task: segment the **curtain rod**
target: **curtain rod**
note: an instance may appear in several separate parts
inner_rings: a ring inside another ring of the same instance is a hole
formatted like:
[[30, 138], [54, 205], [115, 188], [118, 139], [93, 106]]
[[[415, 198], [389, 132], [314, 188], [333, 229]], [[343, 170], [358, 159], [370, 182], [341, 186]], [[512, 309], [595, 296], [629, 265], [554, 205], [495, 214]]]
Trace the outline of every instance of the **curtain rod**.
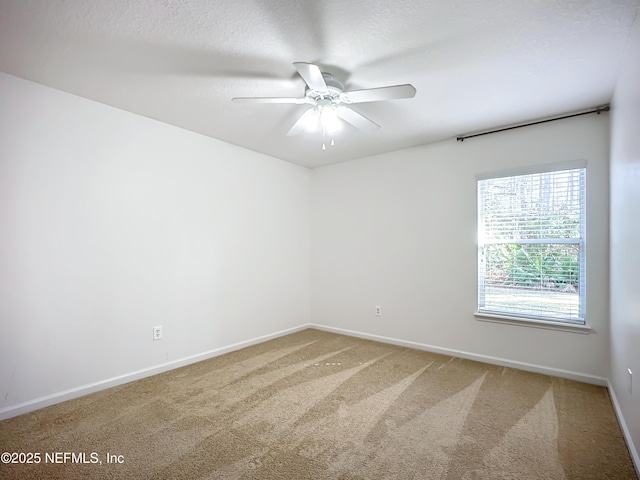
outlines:
[[598, 114], [610, 111], [610, 106], [607, 105], [602, 107], [598, 107], [590, 110], [578, 113], [561, 116], [543, 120], [536, 121], [524, 124], [520, 124], [508, 127], [501, 128], [475, 134], [463, 135], [456, 137], [456, 141], [462, 142], [466, 139], [499, 132], [545, 123], [563, 119], [575, 117], [594, 113]]

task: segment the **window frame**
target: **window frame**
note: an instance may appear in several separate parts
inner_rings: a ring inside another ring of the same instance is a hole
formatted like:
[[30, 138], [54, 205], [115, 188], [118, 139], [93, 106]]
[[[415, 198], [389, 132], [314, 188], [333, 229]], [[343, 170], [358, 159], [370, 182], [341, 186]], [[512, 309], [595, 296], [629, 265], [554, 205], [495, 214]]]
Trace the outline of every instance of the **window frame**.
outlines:
[[[584, 159], [575, 161], [554, 163], [481, 173], [476, 175], [476, 186], [477, 278], [477, 309], [474, 315], [478, 320], [518, 325], [562, 330], [580, 333], [590, 333], [591, 329], [587, 323], [586, 306], [586, 258], [587, 250], [586, 246], [587, 202], [587, 163]], [[481, 203], [480, 181], [487, 180], [536, 174], [543, 174], [574, 169], [583, 169], [583, 182], [581, 190], [581, 215], [580, 238], [575, 240], [558, 239], [558, 242], [548, 242], [514, 241], [505, 243], [523, 244], [536, 243], [534, 244], [566, 243], [577, 244], [579, 249], [579, 318], [573, 319], [554, 316], [537, 315], [533, 313], [527, 313], [481, 307], [481, 296], [484, 292], [482, 254], [484, 246], [501, 242], [481, 243], [480, 227]]]

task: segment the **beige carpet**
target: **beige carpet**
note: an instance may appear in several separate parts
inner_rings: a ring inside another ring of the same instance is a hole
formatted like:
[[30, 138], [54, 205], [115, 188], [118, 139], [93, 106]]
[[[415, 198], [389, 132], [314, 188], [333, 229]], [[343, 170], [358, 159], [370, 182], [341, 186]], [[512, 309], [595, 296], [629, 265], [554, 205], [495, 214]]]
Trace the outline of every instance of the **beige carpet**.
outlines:
[[[0, 464], [0, 478], [23, 479], [345, 479], [568, 479], [637, 479], [605, 388], [309, 329], [180, 369], [0, 422], [0, 451], [40, 453], [39, 465]], [[106, 463], [107, 454], [113, 455], [124, 463]]]

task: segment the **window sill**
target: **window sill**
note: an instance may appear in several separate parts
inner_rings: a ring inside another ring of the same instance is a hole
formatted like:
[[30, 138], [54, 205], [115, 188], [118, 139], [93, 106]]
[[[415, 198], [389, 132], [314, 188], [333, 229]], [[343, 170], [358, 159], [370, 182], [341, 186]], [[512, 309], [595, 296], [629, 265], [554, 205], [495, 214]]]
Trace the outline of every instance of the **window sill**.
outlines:
[[477, 312], [473, 313], [477, 320], [482, 321], [508, 324], [535, 328], [539, 328], [569, 332], [573, 333], [588, 334], [593, 332], [592, 328], [587, 325], [582, 325], [541, 320], [505, 315]]

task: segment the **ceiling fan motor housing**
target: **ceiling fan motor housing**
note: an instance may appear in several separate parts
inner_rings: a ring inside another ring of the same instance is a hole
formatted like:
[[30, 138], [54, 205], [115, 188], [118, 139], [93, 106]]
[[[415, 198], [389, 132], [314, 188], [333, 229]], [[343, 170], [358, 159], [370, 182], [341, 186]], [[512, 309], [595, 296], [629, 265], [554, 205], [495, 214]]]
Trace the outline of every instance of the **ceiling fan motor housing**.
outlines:
[[313, 90], [307, 86], [305, 93], [305, 97], [311, 99], [315, 105], [322, 107], [323, 106], [336, 105], [342, 102], [340, 97], [344, 90], [344, 85], [340, 82], [330, 73], [321, 72], [328, 90], [322, 91]]

